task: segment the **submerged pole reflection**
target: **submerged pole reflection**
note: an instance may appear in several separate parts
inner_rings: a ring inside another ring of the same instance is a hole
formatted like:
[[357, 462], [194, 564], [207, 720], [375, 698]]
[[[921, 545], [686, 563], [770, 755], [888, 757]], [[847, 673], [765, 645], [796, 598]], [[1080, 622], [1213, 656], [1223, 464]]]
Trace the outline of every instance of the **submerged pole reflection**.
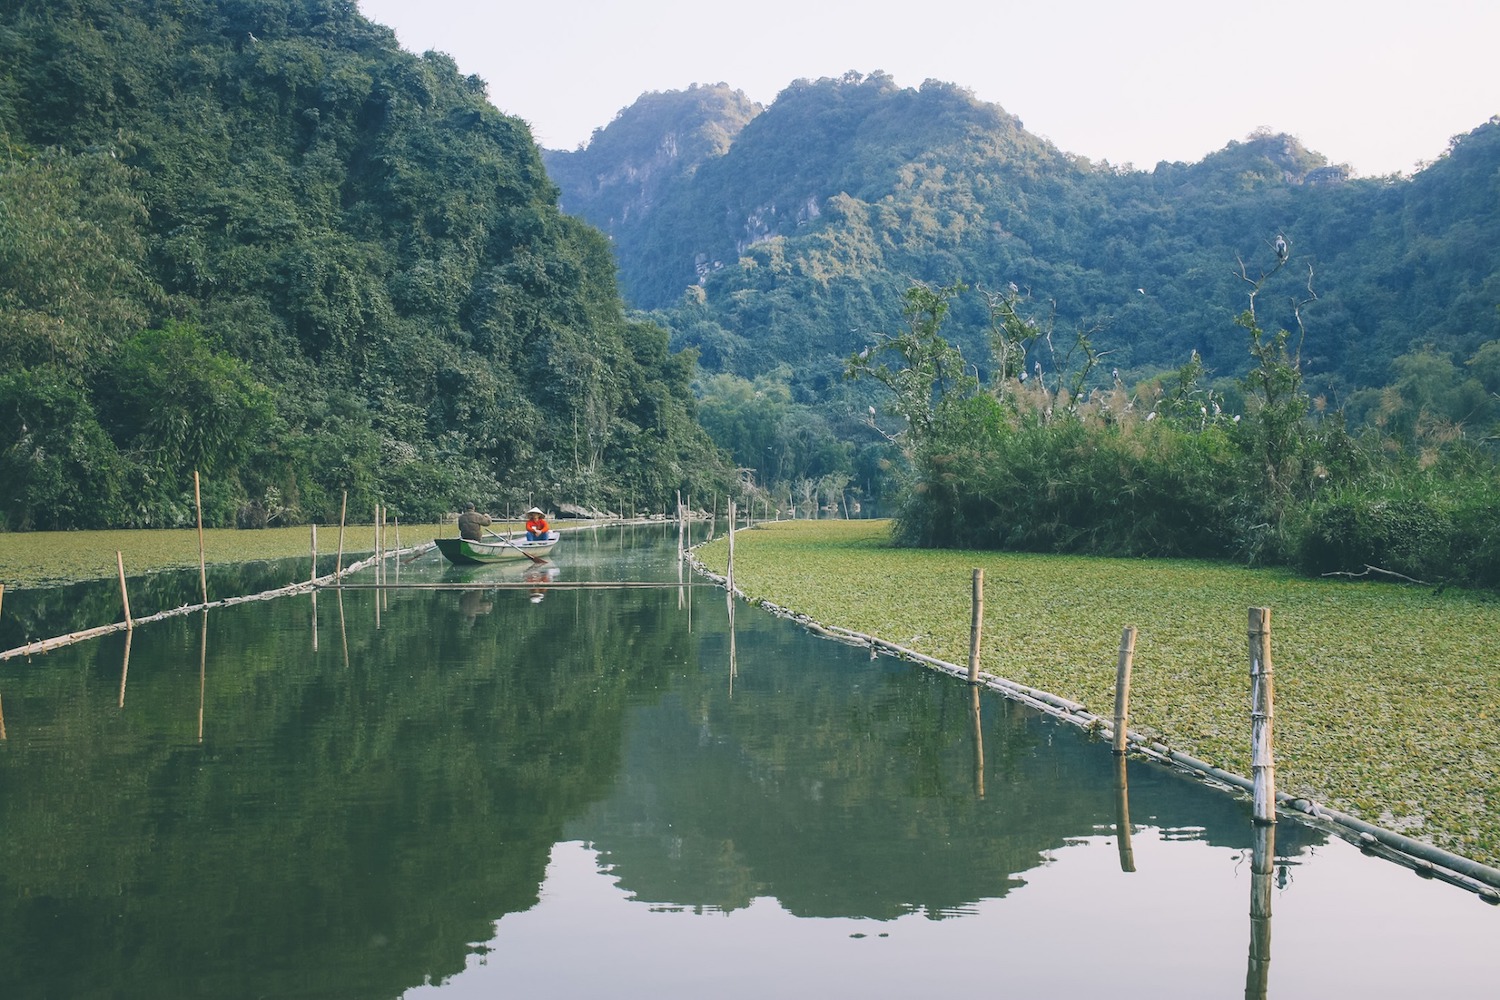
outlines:
[[123, 709], [125, 701], [125, 695], [133, 630], [126, 630], [118, 703], [118, 707]]
[[204, 740], [204, 713], [206, 682], [206, 651], [208, 627], [208, 613], [206, 608], [202, 615], [202, 623], [200, 643], [200, 684], [198, 712], [198, 739], [200, 743]]
[[981, 800], [985, 799], [985, 779], [984, 750], [981, 715], [980, 686], [971, 684], [971, 717], [974, 748], [974, 777], [976, 798]]
[[343, 655], [343, 663], [346, 670], [349, 668], [349, 656], [342, 587], [336, 591], [337, 595], [339, 614], [340, 631]]
[[1271, 952], [1271, 922], [1273, 875], [1275, 864], [1275, 824], [1255, 823], [1253, 827], [1253, 845], [1250, 914], [1251, 935], [1247, 963], [1245, 994], [1246, 1000], [1266, 1000]]
[[735, 624], [736, 602], [733, 594], [726, 591], [728, 618], [729, 660], [729, 694], [732, 698], [734, 691], [734, 683], [737, 673], [736, 633]]
[[1129, 802], [1127, 768], [1127, 758], [1123, 755], [1115, 755], [1116, 827], [1117, 843], [1121, 870], [1128, 873], [1136, 871], [1133, 854], [1132, 829], [1129, 813]]

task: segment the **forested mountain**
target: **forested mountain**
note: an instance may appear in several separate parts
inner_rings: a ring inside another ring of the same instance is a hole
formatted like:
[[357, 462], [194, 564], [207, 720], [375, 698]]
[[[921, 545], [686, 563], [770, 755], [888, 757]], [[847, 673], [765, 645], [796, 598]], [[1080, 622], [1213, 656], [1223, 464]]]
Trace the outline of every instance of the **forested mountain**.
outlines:
[[[705, 420], [727, 406], [742, 430], [745, 393], [797, 410], [803, 430], [845, 450], [835, 465], [861, 481], [854, 445], [880, 440], [858, 417], [872, 400], [847, 398], [840, 383], [847, 357], [902, 328], [903, 292], [914, 283], [969, 286], [952, 301], [944, 329], [984, 381], [995, 375], [989, 302], [1015, 284], [1033, 319], [1051, 335], [1025, 361], [1061, 383], [1093, 357], [1087, 385], [1136, 387], [1196, 359], [1226, 392], [1253, 363], [1235, 319], [1278, 235], [1289, 245], [1284, 287], [1258, 302], [1263, 325], [1305, 330], [1299, 369], [1323, 406], [1361, 420], [1416, 423], [1422, 411], [1472, 434], [1493, 433], [1495, 376], [1480, 350], [1500, 337], [1500, 119], [1482, 124], [1416, 176], [1361, 179], [1285, 135], [1258, 132], [1195, 163], [1162, 163], [1143, 171], [1074, 157], [1029, 133], [1016, 118], [949, 83], [902, 89], [882, 73], [794, 83], [746, 122], [747, 104], [722, 89], [649, 95], [576, 151], [543, 151], [548, 168], [563, 189], [562, 204], [610, 234], [627, 299], [673, 329], [673, 344], [701, 350]], [[782, 447], [720, 437], [764, 481], [777, 478]], [[1414, 364], [1430, 383], [1394, 398], [1380, 390], [1409, 377]], [[648, 164], [670, 184], [625, 184]], [[720, 136], [673, 157], [680, 135]]]
[[1288, 136], [1261, 130], [1194, 163], [1160, 163], [1148, 170], [1086, 161], [1030, 133], [1013, 116], [948, 82], [901, 89], [884, 73], [794, 82], [760, 113], [722, 86], [643, 98], [578, 150], [543, 152], [565, 206], [609, 233], [628, 301], [671, 329], [674, 346], [699, 349], [700, 421], [761, 488], [804, 509], [861, 500], [897, 517], [897, 540], [910, 544], [1243, 559], [1319, 572], [1380, 573], [1470, 585], [1500, 585], [1500, 117], [1481, 124], [1415, 176], [1360, 179]]
[[[809, 342], [843, 355], [862, 344], [854, 330], [889, 329], [899, 316], [899, 292], [913, 280], [1004, 287], [1009, 281], [1056, 305], [1061, 328], [1096, 327], [1123, 370], [1175, 367], [1193, 347], [1226, 372], [1245, 367], [1237, 341], [1220, 335], [1244, 302], [1235, 266], [1283, 233], [1299, 266], [1311, 266], [1320, 302], [1310, 371], [1338, 386], [1382, 384], [1391, 358], [1425, 341], [1465, 355], [1500, 334], [1500, 202], [1493, 193], [1500, 164], [1500, 121], [1482, 124], [1416, 177], [1357, 179], [1288, 135], [1256, 134], [1192, 164], [1162, 162], [1146, 172], [1073, 157], [1026, 131], [1018, 120], [956, 86], [928, 80], [920, 89], [900, 88], [887, 76], [850, 74], [837, 80], [797, 81], [746, 123], [745, 99], [719, 87], [645, 97], [579, 150], [543, 152], [567, 208], [607, 231], [614, 243], [627, 299], [646, 310], [682, 310], [685, 289], [696, 288], [725, 343], [705, 339], [705, 367], [750, 374], [784, 360], [804, 360]], [[961, 341], [982, 312], [959, 304], [953, 323]], [[610, 180], [653, 173], [677, 182], [649, 188]], [[679, 136], [708, 132], [720, 139], [676, 151]]]
[[533, 496], [544, 503], [658, 506], [677, 490], [715, 481], [721, 462], [694, 419], [692, 355], [670, 353], [665, 329], [626, 317], [608, 244], [598, 231], [563, 212], [527, 126], [490, 105], [483, 80], [462, 74], [448, 56], [401, 51], [391, 31], [363, 19], [352, 0], [13, 0], [0, 7], [0, 528], [184, 524], [192, 515], [192, 470], [202, 471], [208, 520], [337, 518], [345, 489], [354, 512], [381, 501], [405, 518], [432, 517], [467, 499], [498, 508]]

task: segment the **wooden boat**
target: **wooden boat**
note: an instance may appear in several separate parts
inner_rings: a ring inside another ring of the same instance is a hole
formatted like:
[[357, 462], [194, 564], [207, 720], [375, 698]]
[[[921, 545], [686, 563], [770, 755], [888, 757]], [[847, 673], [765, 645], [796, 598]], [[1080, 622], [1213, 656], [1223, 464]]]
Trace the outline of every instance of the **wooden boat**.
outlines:
[[548, 555], [559, 541], [560, 533], [553, 530], [544, 539], [530, 540], [522, 535], [518, 537], [493, 535], [482, 540], [475, 540], [451, 537], [434, 539], [436, 546], [450, 562], [460, 565], [484, 564], [500, 562], [529, 561], [528, 557], [542, 558]]

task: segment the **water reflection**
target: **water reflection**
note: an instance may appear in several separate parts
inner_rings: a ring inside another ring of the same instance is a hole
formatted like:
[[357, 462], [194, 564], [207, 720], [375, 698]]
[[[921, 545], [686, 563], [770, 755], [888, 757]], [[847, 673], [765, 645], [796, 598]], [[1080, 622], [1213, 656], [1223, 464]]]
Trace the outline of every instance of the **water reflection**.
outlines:
[[1130, 819], [1127, 758], [1117, 753], [1114, 757], [1115, 765], [1115, 830], [1121, 872], [1129, 873], [1136, 871], [1132, 841], [1132, 831]]
[[1256, 823], [1253, 828], [1252, 868], [1250, 906], [1250, 943], [1247, 964], [1245, 994], [1246, 1000], [1265, 1000], [1268, 994], [1271, 953], [1271, 926], [1276, 826], [1272, 824]]
[[[1123, 996], [1310, 995], [1409, 987], [1416, 979], [1391, 936], [1443, 928], [1423, 949], [1435, 966], [1420, 981], [1456, 997], [1498, 970], [1489, 950], [1497, 911], [1295, 826], [1254, 830], [1244, 804], [1156, 768], [1118, 759], [1079, 732], [951, 679], [813, 637], [734, 601], [698, 600], [675, 560], [675, 527], [573, 538], [554, 575], [452, 579], [439, 560], [419, 559], [399, 569], [404, 583], [473, 588], [350, 590], [182, 617], [0, 668], [10, 725], [0, 769], [0, 996], [237, 997], [393, 997], [433, 982], [447, 995], [770, 995], [794, 983], [828, 997], [987, 987], [1027, 996], [1096, 988], [1100, 969], [1116, 969]], [[1300, 871], [1295, 893], [1269, 876], [1277, 852]], [[653, 579], [661, 589], [598, 590], [570, 584]], [[1270, 897], [1279, 911], [1276, 976], [1269, 966]], [[316, 640], [335, 604], [340, 643]]]

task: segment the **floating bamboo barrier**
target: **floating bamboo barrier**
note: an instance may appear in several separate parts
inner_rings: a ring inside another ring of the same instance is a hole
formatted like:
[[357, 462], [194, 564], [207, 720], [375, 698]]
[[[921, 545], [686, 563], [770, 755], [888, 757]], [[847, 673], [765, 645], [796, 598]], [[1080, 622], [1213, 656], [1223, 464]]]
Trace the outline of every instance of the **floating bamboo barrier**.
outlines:
[[[317, 588], [339, 585], [342, 578], [375, 565], [377, 561], [375, 555], [353, 563], [338, 572], [252, 595], [235, 596], [202, 604], [190, 605], [163, 611], [143, 618], [129, 618], [127, 607], [127, 620], [82, 630], [65, 635], [29, 643], [0, 653], [0, 662], [14, 658], [48, 652], [76, 643], [195, 612], [252, 602], [270, 600], [289, 595], [309, 592]], [[434, 547], [430, 541], [405, 550], [389, 552], [387, 558], [398, 558], [404, 554], [424, 552]], [[117, 553], [121, 573], [122, 593], [124, 589], [122, 556]]]

